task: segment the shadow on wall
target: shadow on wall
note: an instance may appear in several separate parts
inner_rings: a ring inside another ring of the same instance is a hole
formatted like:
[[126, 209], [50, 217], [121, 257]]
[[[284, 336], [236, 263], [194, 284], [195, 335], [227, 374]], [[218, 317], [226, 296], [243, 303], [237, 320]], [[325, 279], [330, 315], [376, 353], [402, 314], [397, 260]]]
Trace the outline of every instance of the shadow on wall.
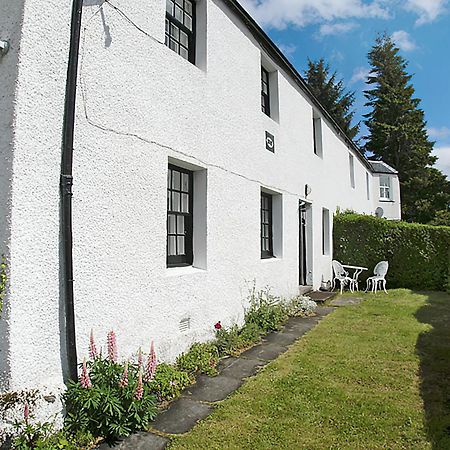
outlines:
[[416, 317], [420, 322], [431, 325], [433, 328], [429, 331], [421, 333], [416, 344], [416, 351], [420, 359], [420, 376], [421, 382], [420, 391], [424, 404], [427, 434], [434, 450], [450, 449], [450, 295], [442, 293], [428, 293], [427, 304], [417, 311]]

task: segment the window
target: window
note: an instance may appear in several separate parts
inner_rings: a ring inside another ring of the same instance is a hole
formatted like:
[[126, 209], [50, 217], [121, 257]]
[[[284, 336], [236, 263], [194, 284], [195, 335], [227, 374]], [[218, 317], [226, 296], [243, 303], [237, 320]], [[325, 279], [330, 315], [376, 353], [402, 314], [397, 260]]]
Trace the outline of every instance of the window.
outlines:
[[383, 200], [391, 200], [391, 188], [390, 177], [388, 176], [380, 176], [380, 199]]
[[322, 210], [322, 251], [323, 255], [329, 255], [330, 253], [330, 221], [329, 210], [324, 208]]
[[269, 77], [269, 72], [261, 66], [261, 104], [262, 110], [266, 115], [270, 117], [270, 100]]
[[313, 133], [314, 153], [317, 155], [321, 157], [323, 156], [322, 143], [322, 127], [321, 118], [314, 115], [313, 116]]
[[194, 64], [195, 62], [195, 3], [189, 0], [166, 0], [165, 42], [167, 46], [187, 60]]
[[370, 200], [370, 177], [368, 172], [366, 172], [366, 188], [367, 196], [367, 200]]
[[167, 204], [167, 267], [191, 265], [193, 261], [193, 176], [191, 171], [177, 167], [169, 164], [168, 177]]
[[354, 188], [355, 188], [355, 175], [354, 160], [354, 156], [350, 154], [349, 155], [349, 161], [350, 177], [351, 187]]
[[261, 193], [261, 258], [269, 258], [273, 257], [273, 231], [272, 229], [273, 225], [272, 198], [271, 194]]

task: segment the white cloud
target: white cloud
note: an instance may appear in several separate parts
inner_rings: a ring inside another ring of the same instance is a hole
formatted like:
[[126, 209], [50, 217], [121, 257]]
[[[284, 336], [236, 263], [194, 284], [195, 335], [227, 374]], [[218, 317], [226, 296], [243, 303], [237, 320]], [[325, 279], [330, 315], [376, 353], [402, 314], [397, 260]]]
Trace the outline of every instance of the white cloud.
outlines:
[[282, 52], [285, 56], [290, 56], [294, 54], [296, 52], [297, 48], [298, 47], [293, 44], [289, 44], [277, 43], [277, 46]]
[[336, 23], [325, 23], [320, 26], [318, 34], [322, 36], [338, 35], [346, 33], [358, 27], [359, 25], [353, 22], [340, 22]]
[[449, 137], [450, 137], [450, 129], [446, 127], [442, 127], [438, 128], [429, 127], [427, 130], [430, 137], [430, 138], [435, 139], [445, 139]]
[[293, 26], [302, 27], [311, 24], [356, 18], [387, 18], [391, 16], [388, 10], [384, 5], [386, 0], [372, 0], [368, 2], [361, 0], [242, 0], [242, 4], [257, 21], [261, 26], [271, 28], [283, 29], [289, 26]]
[[437, 19], [438, 16], [446, 12], [448, 4], [448, 0], [407, 0], [405, 5], [405, 9], [414, 13], [418, 15], [418, 19], [416, 21], [416, 25], [421, 25], [432, 22]]
[[354, 69], [353, 74], [349, 82], [349, 85], [352, 85], [356, 83], [361, 81], [365, 83], [366, 82], [371, 70], [370, 68], [362, 67], [358, 67]]
[[435, 167], [439, 169], [450, 179], [450, 146], [445, 146], [447, 147], [439, 147], [434, 149], [433, 151], [433, 155], [438, 157], [438, 159], [435, 165]]
[[402, 50], [406, 52], [415, 50], [417, 47], [416, 43], [413, 40], [410, 35], [406, 31], [402, 30], [398, 30], [398, 31], [393, 32], [392, 37], [393, 40], [398, 47]]

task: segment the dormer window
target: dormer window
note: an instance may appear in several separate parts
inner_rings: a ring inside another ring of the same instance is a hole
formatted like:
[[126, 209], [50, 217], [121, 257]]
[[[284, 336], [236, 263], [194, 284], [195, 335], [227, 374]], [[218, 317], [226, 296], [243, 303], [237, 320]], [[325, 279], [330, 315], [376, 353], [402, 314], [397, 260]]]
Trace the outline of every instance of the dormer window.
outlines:
[[380, 183], [380, 200], [391, 200], [391, 178], [388, 176], [381, 176], [379, 177]]

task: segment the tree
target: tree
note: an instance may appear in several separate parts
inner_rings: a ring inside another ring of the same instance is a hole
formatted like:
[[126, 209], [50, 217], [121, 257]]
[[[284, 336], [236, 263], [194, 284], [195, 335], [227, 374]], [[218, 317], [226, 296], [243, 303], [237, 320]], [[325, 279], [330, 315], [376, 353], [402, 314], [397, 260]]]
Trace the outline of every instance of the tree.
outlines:
[[317, 61], [312, 61], [308, 58], [308, 68], [304, 74], [305, 79], [311, 91], [336, 122], [351, 139], [355, 138], [359, 131], [359, 124], [352, 125], [354, 111], [352, 108], [355, 101], [355, 93], [350, 91], [346, 91], [343, 80], [337, 80], [337, 75], [336, 71], [330, 74], [330, 67], [322, 58]]
[[448, 210], [450, 201], [450, 183], [440, 171], [433, 167], [437, 159], [431, 154], [434, 144], [428, 137], [423, 110], [419, 107], [420, 99], [414, 97], [415, 89], [410, 82], [412, 77], [407, 72], [407, 61], [398, 54], [399, 50], [389, 36], [383, 35], [378, 37], [368, 56], [371, 67], [368, 83], [371, 88], [364, 93], [368, 101], [365, 105], [371, 108], [371, 112], [365, 115], [365, 123], [370, 134], [366, 137], [365, 150], [374, 154], [374, 159], [381, 159], [398, 170], [402, 197], [402, 215], [405, 220], [426, 223], [430, 222], [439, 210]]

